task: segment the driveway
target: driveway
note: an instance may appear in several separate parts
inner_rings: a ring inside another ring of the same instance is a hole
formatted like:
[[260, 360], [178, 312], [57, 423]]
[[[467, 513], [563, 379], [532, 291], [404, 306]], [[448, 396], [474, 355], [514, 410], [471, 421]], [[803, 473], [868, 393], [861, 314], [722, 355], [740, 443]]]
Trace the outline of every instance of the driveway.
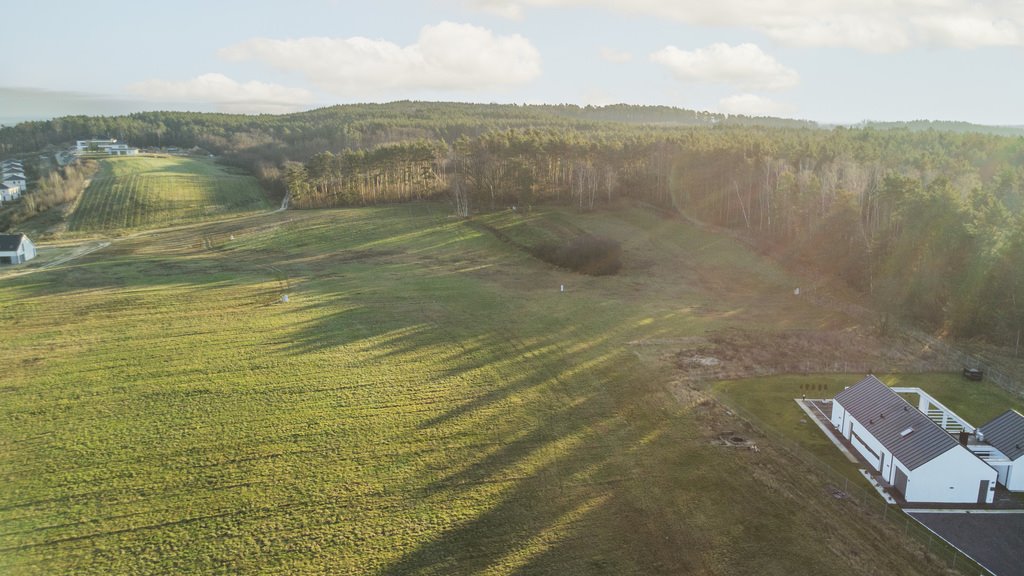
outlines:
[[1024, 576], [1024, 514], [1019, 511], [924, 512], [908, 511], [909, 514], [968, 555], [997, 576]]

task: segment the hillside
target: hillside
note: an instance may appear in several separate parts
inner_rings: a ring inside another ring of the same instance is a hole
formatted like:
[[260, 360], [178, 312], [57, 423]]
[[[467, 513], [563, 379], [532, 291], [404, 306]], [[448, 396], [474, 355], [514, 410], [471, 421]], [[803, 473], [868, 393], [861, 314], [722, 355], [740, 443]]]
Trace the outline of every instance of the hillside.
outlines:
[[[884, 314], [955, 341], [981, 343], [1002, 356], [1019, 354], [1024, 314], [1024, 268], [1018, 264], [1024, 238], [1024, 141], [1008, 132], [952, 122], [920, 122], [825, 129], [805, 122], [712, 115], [670, 107], [617, 105], [597, 107], [399, 101], [389, 103], [334, 106], [295, 114], [255, 116], [154, 111], [115, 117], [73, 117], [0, 129], [0, 154], [40, 150], [70, 141], [82, 134], [115, 134], [138, 146], [199, 147], [218, 155], [218, 161], [252, 173], [275, 201], [289, 195], [291, 208], [324, 208], [373, 205], [448, 198], [463, 217], [515, 206], [572, 205], [582, 212], [634, 201], [737, 232], [760, 250], [816, 271], [821, 278], [838, 278], [866, 297]], [[158, 203], [134, 207], [132, 197], [124, 196], [131, 213], [116, 213], [102, 226], [135, 227], [140, 213], [164, 210]]]
[[[129, 238], [60, 268], [0, 279], [0, 317], [19, 337], [0, 341], [0, 355], [8, 359], [0, 404], [0, 573], [37, 574], [289, 573], [412, 574], [940, 574], [945, 562], [924, 554], [900, 532], [866, 517], [855, 501], [836, 499], [828, 482], [691, 385], [678, 367], [677, 352], [711, 345], [730, 334], [804, 334], [807, 342], [849, 334], [875, 345], [882, 358], [901, 343], [877, 342], [857, 315], [792, 295], [798, 279], [733, 240], [641, 208], [572, 217], [573, 227], [622, 242], [624, 267], [618, 276], [588, 277], [553, 268], [435, 204], [413, 203], [386, 207], [281, 213]], [[537, 210], [528, 215], [491, 215], [488, 225], [521, 239], [536, 230], [556, 230], [563, 213]], [[738, 450], [716, 442], [722, 434], [751, 436], [760, 450]]]
[[182, 157], [147, 157], [102, 158], [100, 171], [92, 180], [68, 218], [68, 230], [75, 232], [96, 232], [110, 234], [125, 230], [184, 224], [221, 217], [231, 214], [264, 210], [269, 206], [259, 185], [252, 176], [231, 172], [211, 161]]

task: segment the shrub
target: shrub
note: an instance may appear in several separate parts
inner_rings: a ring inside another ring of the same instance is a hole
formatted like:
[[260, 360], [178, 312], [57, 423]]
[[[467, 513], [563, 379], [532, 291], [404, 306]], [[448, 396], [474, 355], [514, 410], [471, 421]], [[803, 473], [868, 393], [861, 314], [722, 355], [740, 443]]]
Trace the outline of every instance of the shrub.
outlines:
[[621, 246], [617, 241], [604, 237], [589, 235], [582, 235], [574, 238], [562, 246], [551, 244], [543, 244], [536, 247], [532, 250], [535, 256], [550, 263], [582, 273], [595, 276], [616, 274], [621, 269]]

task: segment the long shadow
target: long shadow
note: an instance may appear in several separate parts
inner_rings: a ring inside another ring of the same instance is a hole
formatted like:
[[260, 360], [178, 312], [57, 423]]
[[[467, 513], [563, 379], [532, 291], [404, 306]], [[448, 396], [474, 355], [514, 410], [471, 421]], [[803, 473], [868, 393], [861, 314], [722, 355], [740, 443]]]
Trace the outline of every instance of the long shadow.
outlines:
[[[575, 565], [578, 573], [601, 573], [644, 572], [668, 565], [675, 568], [688, 567], [684, 550], [669, 554], [627, 550], [638, 543], [630, 534], [632, 517], [615, 518], [614, 502], [630, 499], [621, 490], [643, 480], [643, 470], [633, 470], [629, 464], [638, 461], [631, 453], [648, 439], [662, 435], [671, 421], [654, 418], [631, 420], [624, 418], [649, 391], [642, 388], [609, 389], [613, 382], [589, 383], [575, 379], [564, 384], [565, 403], [546, 412], [531, 429], [517, 431], [510, 425], [496, 433], [509, 435], [508, 441], [460, 470], [448, 473], [418, 489], [421, 501], [457, 503], [482, 486], [507, 486], [499, 500], [481, 513], [417, 547], [380, 572], [385, 575], [430, 574], [472, 574], [500, 566], [506, 571], [529, 573], [570, 573]], [[599, 545], [597, 550], [576, 546], [571, 554], [552, 553], [561, 542], [585, 542], [593, 537]], [[611, 358], [594, 368], [597, 373], [615, 374], [621, 358]], [[520, 382], [500, 390], [509, 391], [532, 379], [552, 386], [546, 375], [530, 373]], [[476, 403], [470, 408], [462, 407], [461, 414], [484, 407]]]

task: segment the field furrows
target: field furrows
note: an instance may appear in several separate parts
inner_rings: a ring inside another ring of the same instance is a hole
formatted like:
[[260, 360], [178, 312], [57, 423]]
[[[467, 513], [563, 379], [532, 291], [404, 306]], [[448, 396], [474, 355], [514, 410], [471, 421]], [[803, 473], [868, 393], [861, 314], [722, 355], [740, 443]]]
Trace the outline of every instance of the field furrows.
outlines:
[[267, 205], [262, 192], [252, 177], [226, 174], [218, 167], [208, 162], [183, 158], [139, 158], [135, 159], [109, 159], [100, 175], [93, 180], [69, 221], [69, 229], [73, 231], [110, 231], [149, 228], [205, 220], [225, 214], [266, 209]]

